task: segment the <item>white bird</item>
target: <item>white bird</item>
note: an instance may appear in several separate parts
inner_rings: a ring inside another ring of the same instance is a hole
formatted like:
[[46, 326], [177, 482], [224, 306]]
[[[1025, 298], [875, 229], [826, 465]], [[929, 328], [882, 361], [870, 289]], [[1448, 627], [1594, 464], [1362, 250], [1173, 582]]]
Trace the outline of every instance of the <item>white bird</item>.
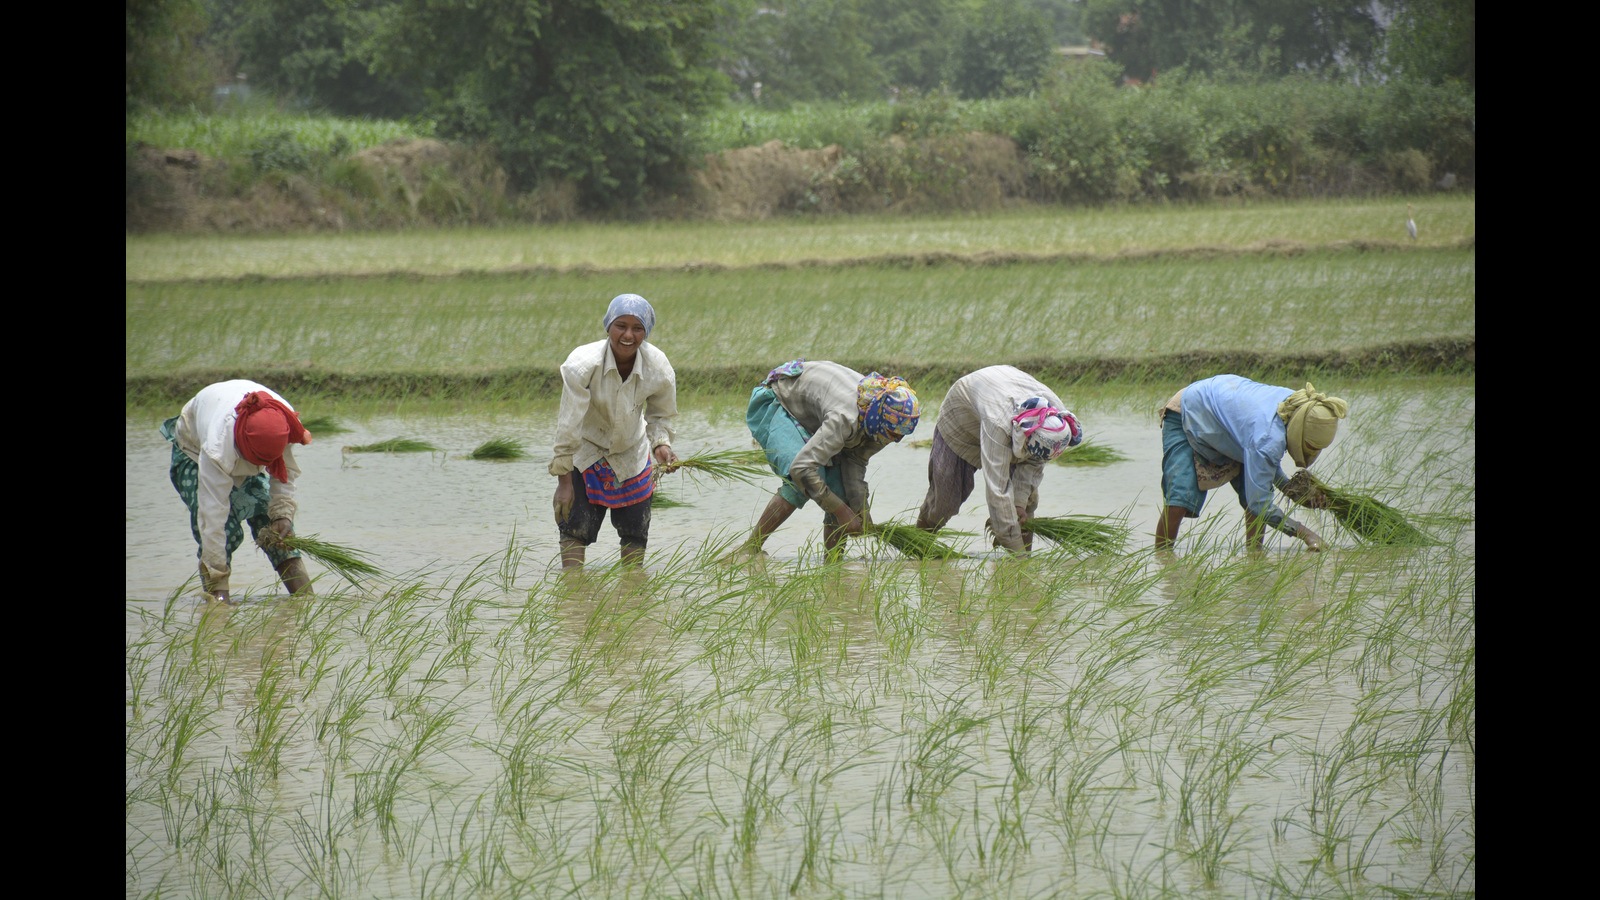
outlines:
[[1408, 203], [1407, 210], [1406, 230], [1410, 239], [1415, 240], [1417, 237], [1417, 227], [1413, 217], [1413, 211], [1412, 204]]

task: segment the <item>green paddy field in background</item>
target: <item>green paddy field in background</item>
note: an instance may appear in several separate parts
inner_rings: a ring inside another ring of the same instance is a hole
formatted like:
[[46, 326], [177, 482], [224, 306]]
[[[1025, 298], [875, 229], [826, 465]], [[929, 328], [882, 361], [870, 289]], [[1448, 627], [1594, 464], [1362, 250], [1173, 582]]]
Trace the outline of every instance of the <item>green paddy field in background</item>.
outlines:
[[1405, 236], [1406, 203], [1391, 199], [1096, 210], [1031, 208], [988, 217], [784, 220], [750, 224], [684, 223], [264, 237], [128, 237], [125, 372], [129, 403], [171, 402], [211, 379], [248, 371], [293, 389], [372, 400], [429, 397], [496, 400], [546, 388], [571, 348], [602, 337], [599, 318], [611, 296], [632, 291], [652, 300], [659, 320], [651, 339], [669, 355], [686, 389], [734, 387], [790, 357], [829, 358], [942, 383], [980, 365], [1007, 361], [1070, 380], [1111, 376], [1168, 378], [1232, 361], [1258, 370], [1347, 369], [1353, 375], [1393, 372], [1471, 372], [1475, 335], [1475, 217], [1471, 197], [1416, 198], [1417, 240]]

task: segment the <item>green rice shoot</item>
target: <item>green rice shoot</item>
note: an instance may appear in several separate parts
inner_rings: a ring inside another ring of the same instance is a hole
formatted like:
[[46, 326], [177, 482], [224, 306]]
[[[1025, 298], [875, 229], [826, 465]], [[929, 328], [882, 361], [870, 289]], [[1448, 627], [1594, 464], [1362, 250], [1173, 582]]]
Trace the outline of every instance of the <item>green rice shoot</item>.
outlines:
[[934, 534], [910, 524], [891, 522], [869, 524], [866, 533], [892, 546], [908, 557], [916, 559], [953, 559], [962, 557], [963, 553]]
[[522, 443], [510, 438], [493, 438], [483, 442], [469, 454], [469, 458], [476, 460], [508, 461], [523, 459], [529, 454]]
[[279, 546], [298, 551], [338, 574], [353, 584], [360, 584], [358, 576], [373, 576], [381, 574], [381, 570], [367, 559], [367, 554], [347, 546], [326, 541], [315, 535], [292, 534], [276, 539]]
[[693, 507], [691, 503], [678, 499], [658, 489], [653, 492], [651, 500], [653, 509], [668, 509], [688, 507]]
[[354, 453], [400, 453], [423, 452], [438, 452], [440, 448], [429, 442], [420, 439], [397, 437], [374, 443], [344, 447], [345, 452]]
[[1293, 475], [1283, 492], [1292, 499], [1303, 494], [1305, 481], [1326, 497], [1326, 509], [1345, 528], [1367, 543], [1387, 545], [1427, 546], [1439, 543], [1437, 539], [1416, 527], [1405, 513], [1371, 495], [1348, 489], [1336, 488], [1325, 483], [1307, 470], [1303, 469]]
[[1069, 465], [1102, 465], [1129, 460], [1130, 457], [1114, 448], [1095, 443], [1088, 437], [1077, 446], [1067, 451], [1055, 460], [1058, 464]]
[[315, 437], [327, 434], [348, 433], [352, 430], [341, 424], [331, 416], [315, 416], [313, 417], [301, 417], [301, 425]]
[[704, 451], [680, 458], [672, 465], [658, 468], [655, 475], [658, 479], [663, 475], [681, 471], [693, 476], [701, 476], [720, 482], [736, 481], [755, 486], [773, 474], [762, 450], [721, 450], [717, 451]]
[[1122, 549], [1131, 533], [1131, 529], [1124, 524], [1113, 524], [1113, 520], [1106, 517], [1079, 515], [1054, 517], [1032, 517], [1024, 527], [1025, 531], [1046, 539], [1063, 548], [1084, 553], [1118, 552]]

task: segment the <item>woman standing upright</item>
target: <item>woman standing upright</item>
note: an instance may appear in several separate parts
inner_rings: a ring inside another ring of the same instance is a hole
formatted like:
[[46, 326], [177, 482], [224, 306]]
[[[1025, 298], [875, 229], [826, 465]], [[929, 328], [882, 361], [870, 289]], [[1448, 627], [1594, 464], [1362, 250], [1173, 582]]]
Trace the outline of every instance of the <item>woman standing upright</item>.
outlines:
[[553, 503], [560, 536], [561, 560], [564, 570], [582, 566], [588, 546], [595, 541], [608, 509], [620, 539], [623, 562], [641, 564], [648, 540], [653, 490], [653, 463], [669, 468], [678, 460], [670, 445], [677, 411], [675, 373], [666, 355], [647, 340], [655, 324], [655, 312], [645, 297], [629, 293], [613, 298], [602, 320], [606, 338], [575, 348], [561, 367], [563, 388], [549, 473], [558, 479]]

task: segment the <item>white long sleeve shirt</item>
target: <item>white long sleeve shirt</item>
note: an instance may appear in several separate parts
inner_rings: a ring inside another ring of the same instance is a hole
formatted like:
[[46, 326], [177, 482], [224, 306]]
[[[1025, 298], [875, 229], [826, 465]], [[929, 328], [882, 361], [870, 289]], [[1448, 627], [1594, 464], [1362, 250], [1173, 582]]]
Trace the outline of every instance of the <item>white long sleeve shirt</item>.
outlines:
[[[184, 405], [174, 432], [179, 449], [198, 464], [197, 520], [200, 532], [201, 561], [211, 577], [225, 589], [229, 572], [225, 528], [231, 509], [231, 491], [250, 478], [265, 473], [265, 468], [248, 461], [239, 452], [234, 440], [235, 408], [246, 395], [261, 390], [293, 409], [282, 396], [259, 383], [242, 379], [210, 384]], [[295, 518], [297, 510], [295, 481], [301, 471], [294, 457], [292, 442], [283, 453], [289, 481], [281, 481], [268, 475], [269, 493], [268, 515], [272, 518]]]
[[665, 354], [648, 342], [640, 343], [631, 374], [624, 381], [606, 339], [575, 348], [561, 367], [563, 390], [556, 424], [554, 454], [548, 469], [551, 475], [564, 476], [573, 469], [582, 471], [604, 458], [621, 481], [636, 476], [646, 468], [653, 448], [672, 442], [677, 411], [675, 372]]
[[1065, 409], [1063, 402], [1047, 387], [1032, 376], [1010, 365], [996, 365], [977, 370], [955, 381], [940, 405], [936, 430], [956, 455], [983, 474], [990, 525], [1000, 545], [1018, 552], [1024, 547], [1017, 509], [1026, 510], [1030, 515], [1037, 509], [1046, 462], [1027, 456], [1012, 421], [1017, 404], [1031, 397], [1044, 397], [1054, 408]]

